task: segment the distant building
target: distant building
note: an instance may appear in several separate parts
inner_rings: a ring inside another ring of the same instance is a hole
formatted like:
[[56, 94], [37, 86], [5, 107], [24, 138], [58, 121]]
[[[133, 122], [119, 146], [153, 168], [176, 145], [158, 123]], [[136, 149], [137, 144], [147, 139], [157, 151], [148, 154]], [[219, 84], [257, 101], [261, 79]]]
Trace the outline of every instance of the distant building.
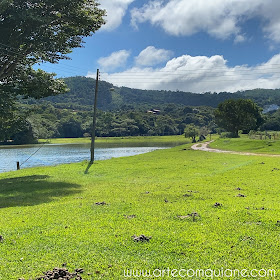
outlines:
[[151, 109], [153, 110], [148, 110], [147, 113], [156, 114], [160, 114], [160, 110], [156, 109]]

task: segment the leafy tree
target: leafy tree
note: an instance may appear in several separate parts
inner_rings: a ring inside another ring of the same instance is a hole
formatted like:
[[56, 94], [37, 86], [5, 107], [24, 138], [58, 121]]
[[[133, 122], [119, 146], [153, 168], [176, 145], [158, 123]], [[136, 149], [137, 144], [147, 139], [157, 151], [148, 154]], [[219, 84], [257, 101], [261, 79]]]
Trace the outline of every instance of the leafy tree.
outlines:
[[13, 124], [13, 120], [15, 116], [15, 110], [14, 106], [13, 99], [9, 98], [7, 98], [0, 92], [0, 142], [1, 142], [7, 139], [9, 134], [10, 134], [10, 129]]
[[20, 126], [17, 127], [17, 132], [13, 135], [12, 136], [13, 139], [15, 144], [35, 143], [37, 143], [38, 136], [32, 125], [32, 123], [27, 119], [21, 121]]
[[83, 136], [83, 130], [81, 126], [81, 120], [75, 116], [70, 116], [61, 120], [58, 126], [58, 129], [59, 137], [64, 138], [70, 138], [75, 137], [73, 138], [78, 138]]
[[[20, 109], [22, 110], [17, 110], [17, 106], [16, 106], [14, 97], [5, 95], [0, 91], [0, 142], [5, 142], [8, 140], [14, 139], [14, 137], [24, 131], [28, 131], [27, 127], [31, 127], [31, 126], [26, 119], [27, 118], [27, 114], [26, 110]], [[33, 143], [34, 141], [35, 137], [32, 141]], [[18, 143], [20, 142], [19, 140]]]
[[[55, 78], [55, 74], [46, 72], [41, 70], [33, 70], [33, 66], [44, 62], [55, 63], [63, 59], [70, 59], [66, 56], [71, 52], [73, 48], [82, 47], [84, 37], [90, 36], [105, 23], [103, 18], [105, 11], [98, 8], [98, 3], [94, 0], [61, 0], [57, 1], [49, 0], [4, 0], [0, 2], [0, 94], [2, 103], [10, 102], [18, 96], [39, 98], [66, 92], [68, 88], [63, 81]], [[6, 111], [2, 111], [1, 127], [4, 128], [6, 122], [11, 122], [8, 106], [5, 106]]]
[[48, 138], [52, 138], [59, 135], [57, 128], [57, 121], [52, 121], [53, 117], [56, 117], [53, 115], [45, 115], [35, 114], [30, 116], [29, 116], [28, 120], [29, 120], [39, 139], [40, 138], [46, 139]]
[[199, 136], [199, 128], [196, 126], [192, 124], [190, 124], [186, 126], [184, 133], [185, 133], [185, 137], [188, 138], [192, 138], [192, 142], [195, 143], [196, 143], [196, 137]]
[[218, 107], [214, 113], [217, 125], [223, 128], [229, 132], [231, 132], [233, 137], [238, 137], [238, 131], [242, 130], [246, 132], [257, 129], [264, 121], [264, 120], [261, 114], [261, 110], [252, 100], [248, 99], [239, 99], [235, 100], [228, 100], [223, 102], [218, 105]]
[[157, 134], [162, 135], [173, 135], [178, 134], [179, 130], [177, 129], [177, 125], [173, 118], [169, 117], [171, 116], [159, 116], [156, 118], [156, 122]]
[[104, 10], [99, 9], [97, 1], [91, 0], [62, 0], [58, 1], [48, 0], [5, 0], [0, 2], [0, 29], [1, 33], [0, 42], [1, 53], [0, 58], [1, 63], [0, 74], [0, 82], [6, 83], [17, 80], [15, 78], [22, 77], [24, 82], [28, 74], [36, 78], [38, 73], [30, 67], [36, 63], [45, 62], [55, 63], [62, 59], [67, 59], [67, 54], [71, 52], [73, 48], [81, 47], [83, 42], [82, 38], [90, 35], [101, 27], [104, 23], [103, 17], [105, 14]]
[[204, 126], [205, 127], [201, 127], [200, 126], [199, 131], [200, 136], [204, 136], [204, 137], [208, 135], [210, 132], [208, 127]]

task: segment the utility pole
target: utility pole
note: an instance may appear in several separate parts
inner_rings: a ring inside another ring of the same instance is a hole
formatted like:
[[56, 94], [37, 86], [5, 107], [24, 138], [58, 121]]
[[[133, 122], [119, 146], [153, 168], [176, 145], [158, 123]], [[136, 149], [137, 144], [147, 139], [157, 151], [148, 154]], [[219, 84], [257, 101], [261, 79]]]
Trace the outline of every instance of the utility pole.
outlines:
[[90, 163], [92, 164], [94, 162], [94, 158], [95, 140], [96, 123], [96, 119], [97, 103], [98, 88], [99, 74], [99, 69], [97, 69], [96, 79], [95, 94], [94, 100], [93, 115], [93, 123], [92, 130], [91, 147], [91, 158]]

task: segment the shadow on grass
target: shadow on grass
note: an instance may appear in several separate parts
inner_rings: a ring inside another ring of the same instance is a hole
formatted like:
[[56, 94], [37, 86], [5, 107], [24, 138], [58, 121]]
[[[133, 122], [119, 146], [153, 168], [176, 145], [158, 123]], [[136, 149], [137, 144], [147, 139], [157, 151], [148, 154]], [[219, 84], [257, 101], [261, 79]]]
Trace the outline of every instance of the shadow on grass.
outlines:
[[19, 177], [13, 178], [9, 178], [0, 180], [0, 208], [14, 207], [19, 206], [29, 206], [36, 205], [49, 202], [57, 198], [74, 194], [81, 192], [80, 185], [63, 182], [56, 182], [48, 181], [49, 176], [43, 175], [35, 175], [31, 176]]
[[93, 164], [92, 162], [89, 162], [85, 171], [84, 174], [88, 174], [89, 170]]

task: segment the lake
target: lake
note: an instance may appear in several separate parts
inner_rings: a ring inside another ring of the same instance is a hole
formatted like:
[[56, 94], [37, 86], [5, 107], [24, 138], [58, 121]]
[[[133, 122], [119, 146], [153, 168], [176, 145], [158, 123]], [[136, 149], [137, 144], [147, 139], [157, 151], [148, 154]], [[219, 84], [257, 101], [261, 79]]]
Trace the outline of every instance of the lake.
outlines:
[[[24, 168], [39, 166], [46, 166], [77, 162], [85, 160], [90, 160], [90, 143], [85, 144], [52, 144], [38, 145], [4, 146], [0, 146], [0, 173], [9, 171], [16, 170], [16, 162], [19, 161], [21, 165], [21, 169]], [[167, 145], [154, 143], [140, 143], [142, 144], [133, 143], [132, 145], [126, 146], [122, 146], [119, 144], [96, 144], [95, 155], [95, 160], [104, 160], [117, 157], [133, 156], [134, 155], [150, 152], [155, 150], [168, 148]], [[169, 146], [173, 146], [175, 145], [170, 144]]]

